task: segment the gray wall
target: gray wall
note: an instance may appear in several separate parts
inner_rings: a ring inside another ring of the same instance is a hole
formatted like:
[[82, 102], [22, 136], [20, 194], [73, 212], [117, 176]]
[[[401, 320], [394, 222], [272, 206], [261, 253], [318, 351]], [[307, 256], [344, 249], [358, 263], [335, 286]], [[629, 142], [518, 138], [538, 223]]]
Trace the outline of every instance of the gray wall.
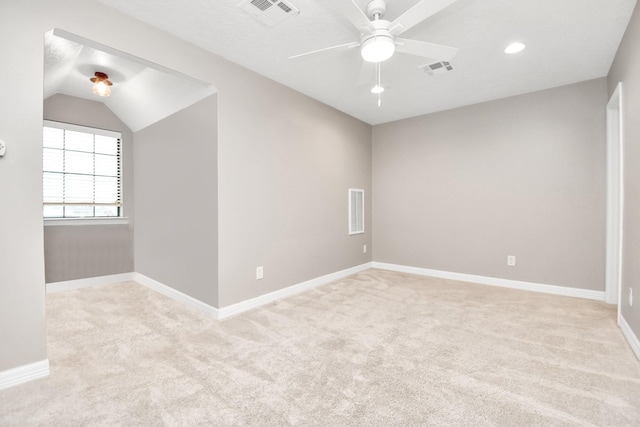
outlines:
[[[371, 127], [280, 85], [266, 80], [259, 81], [249, 78], [245, 90], [236, 95], [234, 102], [245, 106], [237, 114], [220, 116], [220, 127], [234, 127], [233, 137], [220, 140], [220, 308], [225, 306], [304, 281], [371, 261], [371, 253], [363, 254], [362, 246], [371, 240]], [[365, 189], [366, 219], [366, 234], [348, 236], [348, 191], [349, 187]], [[264, 266], [264, 279], [256, 280], [256, 266]], [[258, 82], [264, 91], [259, 97], [254, 93]]]
[[26, 10], [24, 2], [3, 2], [0, 17], [0, 38], [2, 45], [2, 54], [0, 58], [0, 80], [2, 84], [2, 95], [0, 99], [0, 138], [7, 143], [6, 155], [0, 159], [0, 181], [2, 188], [0, 200], [0, 285], [0, 371], [46, 359], [44, 292], [44, 273], [42, 215], [42, 164], [43, 32], [29, 24], [33, 10]]
[[[45, 296], [42, 212], [41, 151], [44, 33], [54, 28], [62, 29], [194, 77], [218, 87], [218, 125], [219, 263], [220, 306], [370, 260], [370, 254], [361, 254], [361, 244], [371, 235], [347, 238], [346, 202], [348, 186], [370, 188], [370, 163], [368, 158], [370, 127], [239, 66], [151, 27], [93, 0], [26, 0], [18, 2], [3, 2], [0, 17], [1, 54], [0, 75], [4, 91], [0, 101], [0, 137], [8, 142], [7, 156], [0, 160], [0, 182], [15, 184], [4, 187], [0, 207], [0, 286], [0, 338], [3, 350], [0, 354], [0, 371], [46, 358], [44, 300]], [[291, 158], [288, 149], [307, 142], [306, 149], [293, 154], [301, 169], [315, 165], [311, 171], [302, 170], [300, 181], [311, 184], [312, 195], [301, 198], [291, 190], [300, 191]], [[274, 240], [275, 232], [267, 227], [285, 227], [288, 223], [294, 229], [287, 234], [297, 238]], [[265, 280], [258, 284], [253, 279], [257, 262], [265, 266]], [[263, 178], [282, 187], [260, 195]], [[316, 261], [301, 263], [299, 254], [318, 255]], [[277, 261], [259, 259], [260, 255], [273, 250]], [[330, 242], [337, 245], [328, 256], [315, 247], [328, 248]], [[315, 173], [326, 166], [335, 166], [336, 172]], [[294, 201], [311, 202], [309, 209], [303, 209]], [[296, 159], [296, 155], [305, 156], [318, 155], [318, 159]], [[310, 217], [285, 221], [297, 213]], [[310, 239], [315, 236], [323, 238], [317, 245]], [[246, 257], [246, 262], [235, 261], [237, 256]], [[362, 162], [356, 164], [344, 163], [351, 160]], [[275, 99], [281, 111], [273, 107]], [[318, 231], [326, 225], [326, 233]]]
[[[135, 269], [210, 304], [221, 307], [286, 286], [370, 261], [372, 253], [362, 254], [362, 244], [371, 244], [371, 127], [230, 62], [155, 29], [92, 0], [29, 0], [3, 3], [0, 17], [1, 57], [0, 137], [8, 143], [7, 155], [0, 160], [0, 182], [5, 183], [0, 204], [0, 332], [0, 371], [46, 358], [41, 170], [42, 166], [41, 133], [43, 113], [43, 34], [55, 26], [210, 83], [218, 87], [218, 294], [216, 299], [214, 273], [211, 288], [179, 284], [136, 257]], [[604, 105], [607, 90], [601, 80], [376, 127], [374, 131], [375, 223], [376, 260], [380, 261], [602, 290], [604, 274]], [[347, 189], [352, 186], [366, 189], [367, 234], [347, 237]], [[136, 217], [135, 246], [141, 250], [152, 242], [140, 219]], [[135, 213], [147, 216], [149, 226], [159, 226], [147, 211], [147, 200], [137, 191]], [[504, 266], [506, 254], [518, 255], [518, 267], [509, 270]], [[628, 79], [636, 82], [637, 66], [623, 65]], [[637, 122], [630, 116], [628, 134], [636, 139]], [[255, 281], [255, 266], [264, 265], [265, 279]], [[142, 181], [134, 187], [161, 192], [160, 185], [151, 186]], [[451, 243], [431, 224], [438, 223], [450, 233]], [[214, 251], [208, 246], [197, 254], [207, 259]], [[142, 157], [137, 179], [149, 166]], [[630, 110], [637, 117], [637, 101], [628, 101]], [[636, 47], [627, 47], [630, 56], [637, 58]], [[160, 182], [166, 178], [156, 172], [151, 175]], [[156, 251], [173, 249], [167, 242]], [[181, 269], [195, 261], [187, 259]], [[635, 251], [625, 253], [630, 261]], [[620, 61], [637, 64], [637, 59]], [[175, 216], [174, 221], [189, 221]]]
[[[373, 128], [374, 259], [379, 262], [539, 283], [604, 291], [605, 229], [605, 124], [606, 80], [599, 79], [586, 82], [377, 126]], [[517, 267], [506, 267], [506, 255], [516, 255]]]
[[47, 283], [122, 273], [133, 272], [133, 135], [126, 125], [101, 102], [93, 101], [59, 94], [46, 99], [44, 103], [44, 119], [121, 132], [122, 136], [122, 165], [123, 207], [125, 216], [129, 218], [129, 224], [113, 225], [45, 225], [44, 230], [45, 278]]
[[[612, 94], [619, 82], [623, 83], [622, 96], [623, 100], [622, 113], [623, 117], [624, 195], [624, 210], [622, 262], [622, 299], [621, 309], [622, 315], [635, 334], [640, 340], [640, 261], [640, 190], [640, 127], [640, 6], [637, 5], [615, 59], [608, 78], [609, 93]], [[633, 288], [634, 300], [633, 306], [629, 305], [629, 288]]]
[[148, 127], [135, 133], [134, 167], [136, 203], [135, 212], [136, 221], [135, 234], [135, 271], [213, 306], [217, 306], [218, 249], [217, 164], [217, 97], [213, 95]]

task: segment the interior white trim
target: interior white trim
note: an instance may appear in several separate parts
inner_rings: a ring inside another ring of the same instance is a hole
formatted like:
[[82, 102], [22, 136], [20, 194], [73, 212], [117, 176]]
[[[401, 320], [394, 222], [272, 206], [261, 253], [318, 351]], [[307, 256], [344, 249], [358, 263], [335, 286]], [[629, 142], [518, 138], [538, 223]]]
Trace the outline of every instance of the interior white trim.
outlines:
[[178, 302], [197, 310], [211, 318], [218, 319], [220, 310], [203, 302], [157, 281], [137, 272], [132, 274], [132, 280], [148, 288], [164, 295]]
[[277, 300], [289, 297], [294, 295], [346, 277], [368, 269], [372, 267], [372, 263], [368, 263], [357, 266], [322, 276], [303, 282], [275, 291], [250, 299], [218, 309], [218, 320], [225, 319], [249, 310], [263, 306]]
[[447, 279], [501, 287], [532, 291], [557, 295], [576, 297], [600, 301], [605, 301], [605, 291], [597, 291], [575, 288], [553, 285], [541, 284], [529, 282], [505, 279], [460, 273], [398, 265], [386, 263], [373, 262], [373, 268], [395, 271], [425, 276], [435, 277]]
[[46, 284], [47, 293], [111, 284], [129, 281], [134, 281], [146, 287], [164, 295], [178, 302], [191, 307], [214, 319], [219, 320], [225, 319], [241, 313], [302, 292], [340, 279], [368, 269], [372, 267], [372, 263], [368, 263], [325, 275], [244, 301], [221, 308], [214, 307], [142, 274], [135, 272], [58, 282], [54, 282]]
[[133, 275], [136, 273], [129, 272], [131, 273], [126, 273], [102, 276], [65, 281], [46, 283], [46, 292], [50, 293], [70, 290], [111, 284], [135, 280]]
[[196, 78], [172, 69], [116, 49], [58, 28], [52, 29], [52, 34], [70, 41], [95, 49], [140, 65], [178, 78], [187, 80], [200, 85], [206, 86], [207, 96], [217, 92], [217, 89], [209, 83], [203, 81]]
[[436, 270], [377, 262], [371, 262], [322, 276], [253, 298], [220, 308], [216, 308], [146, 276], [137, 272], [127, 273], [61, 282], [50, 283], [46, 284], [48, 293], [94, 286], [104, 285], [128, 281], [134, 281], [166, 296], [178, 302], [191, 307], [216, 320], [222, 320], [253, 309], [297, 294], [366, 270], [373, 268], [474, 283], [560, 295], [582, 298], [600, 301], [605, 301], [605, 292], [497, 278]]
[[33, 380], [49, 376], [50, 371], [48, 358], [44, 360], [39, 361], [0, 372], [0, 390], [12, 387]]
[[633, 332], [631, 328], [626, 321], [623, 316], [619, 316], [618, 320], [618, 324], [624, 336], [638, 359], [640, 361], [640, 341], [636, 335]]
[[607, 303], [618, 305], [618, 312], [620, 309], [620, 304], [622, 243], [624, 234], [623, 229], [623, 210], [624, 198], [623, 175], [624, 156], [623, 141], [622, 83], [619, 82], [606, 107], [607, 145], [607, 212], [606, 235], [606, 270], [605, 293]]
[[105, 136], [119, 139], [123, 138], [121, 132], [104, 129], [96, 128], [85, 126], [78, 125], [70, 123], [54, 121], [43, 119], [43, 125], [47, 127], [51, 127], [59, 129], [68, 130]]
[[130, 222], [129, 218], [125, 217], [104, 217], [102, 218], [94, 217], [88, 218], [68, 218], [44, 219], [44, 226], [75, 226], [79, 225], [83, 226], [90, 225], [90, 226], [97, 225], [128, 225]]

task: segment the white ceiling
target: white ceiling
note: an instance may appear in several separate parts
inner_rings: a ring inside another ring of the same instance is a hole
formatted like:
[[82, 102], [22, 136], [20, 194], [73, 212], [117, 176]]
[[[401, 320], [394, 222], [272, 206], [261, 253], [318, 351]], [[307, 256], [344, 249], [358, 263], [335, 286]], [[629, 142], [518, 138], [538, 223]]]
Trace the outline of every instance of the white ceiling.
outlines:
[[[404, 33], [404, 37], [461, 48], [461, 52], [451, 61], [454, 71], [430, 77], [417, 67], [432, 61], [399, 52], [382, 64], [382, 83], [387, 89], [382, 95], [382, 106], [377, 108], [377, 97], [368, 91], [374, 82], [374, 67], [361, 59], [358, 49], [327, 52], [294, 60], [287, 59], [292, 55], [359, 40], [358, 30], [343, 16], [332, 9], [330, 1], [308, 0], [288, 0], [301, 11], [271, 28], [238, 7], [243, 0], [99, 0], [108, 5], [257, 72], [371, 124], [376, 124], [591, 79], [606, 76], [637, 0], [460, 0]], [[419, 0], [388, 0], [386, 19], [393, 20]], [[521, 54], [505, 55], [504, 48], [513, 41], [522, 41], [528, 46]], [[363, 10], [368, 0], [353, 0]]]
[[[144, 128], [214, 93], [215, 87], [174, 71], [80, 37], [62, 30], [56, 29], [45, 34], [44, 81], [44, 99], [59, 93], [102, 102], [134, 132]], [[111, 96], [102, 98], [93, 94], [91, 78], [97, 70], [106, 73], [113, 84]]]

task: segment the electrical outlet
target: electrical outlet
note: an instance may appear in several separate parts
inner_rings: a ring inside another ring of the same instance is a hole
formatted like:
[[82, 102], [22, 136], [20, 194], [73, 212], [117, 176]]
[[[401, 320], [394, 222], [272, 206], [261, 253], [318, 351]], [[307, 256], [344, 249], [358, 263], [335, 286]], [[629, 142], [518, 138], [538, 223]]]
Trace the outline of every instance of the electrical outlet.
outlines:
[[256, 268], [256, 280], [264, 279], [263, 278], [263, 266], [260, 266]]
[[516, 266], [516, 256], [512, 255], [508, 255], [510, 256], [507, 256], [507, 265], [512, 267]]
[[633, 304], [633, 289], [631, 288], [629, 288], [629, 306], [631, 307]]
[[367, 246], [365, 243], [363, 246], [363, 253], [365, 253], [366, 255], [367, 251]]

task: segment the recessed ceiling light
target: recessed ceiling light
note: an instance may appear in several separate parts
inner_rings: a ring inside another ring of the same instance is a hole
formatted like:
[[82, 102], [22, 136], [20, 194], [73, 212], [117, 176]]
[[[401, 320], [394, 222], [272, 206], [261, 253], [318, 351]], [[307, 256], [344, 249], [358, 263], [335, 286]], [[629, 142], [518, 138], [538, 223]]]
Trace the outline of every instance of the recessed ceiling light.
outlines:
[[516, 42], [511, 44], [505, 49], [505, 53], [510, 54], [521, 52], [525, 47], [524, 43]]

